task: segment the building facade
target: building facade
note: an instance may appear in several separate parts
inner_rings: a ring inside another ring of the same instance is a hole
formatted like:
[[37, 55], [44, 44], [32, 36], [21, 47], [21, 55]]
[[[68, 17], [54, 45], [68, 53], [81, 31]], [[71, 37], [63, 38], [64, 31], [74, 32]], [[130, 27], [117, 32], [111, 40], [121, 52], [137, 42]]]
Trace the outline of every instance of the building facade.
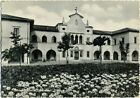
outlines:
[[56, 24], [56, 26], [35, 25], [34, 24], [34, 20], [25, 18], [8, 15], [2, 15], [2, 50], [7, 49], [5, 48], [10, 48], [12, 43], [11, 42], [9, 38], [10, 34], [10, 32], [16, 32], [20, 34], [22, 39], [20, 43], [29, 43], [33, 44], [34, 48], [31, 51], [31, 53], [29, 57], [25, 54], [23, 63], [47, 62], [53, 62], [51, 61], [61, 62], [66, 61], [66, 53], [62, 52], [60, 52], [58, 48], [57, 49], [58, 44], [62, 39], [61, 40], [62, 36], [66, 33], [70, 33], [71, 43], [71, 45], [74, 40], [76, 43], [73, 48], [69, 49], [68, 54], [69, 52], [69, 56], [68, 58], [70, 62], [94, 62], [99, 61], [99, 47], [97, 46], [89, 45], [88, 43], [93, 41], [96, 37], [101, 36], [105, 36], [109, 38], [111, 40], [106, 41], [106, 45], [102, 46], [102, 57], [103, 61], [112, 62], [122, 62], [123, 60], [122, 55], [124, 55], [120, 52], [119, 45], [119, 41], [123, 41], [125, 45], [126, 43], [130, 43], [129, 52], [127, 56], [127, 62], [138, 62], [140, 56], [139, 55], [139, 30], [134, 29], [130, 28], [124, 28], [119, 30], [113, 31], [106, 31], [96, 30], [91, 26], [89, 25], [88, 20], [85, 24], [82, 19], [85, 18], [77, 12], [69, 16], [70, 18], [68, 22], [64, 22], [64, 18], [61, 23]]

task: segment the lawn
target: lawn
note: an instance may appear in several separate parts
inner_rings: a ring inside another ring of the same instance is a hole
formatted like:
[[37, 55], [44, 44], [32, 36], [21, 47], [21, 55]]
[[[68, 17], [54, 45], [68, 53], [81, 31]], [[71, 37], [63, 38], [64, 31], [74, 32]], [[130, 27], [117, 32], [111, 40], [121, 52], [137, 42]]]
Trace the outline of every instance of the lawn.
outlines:
[[91, 64], [81, 64], [57, 65], [39, 66], [41, 65], [35, 66], [2, 66], [1, 70], [2, 72], [1, 76], [2, 78], [1, 85], [2, 83], [2, 97], [20, 97], [24, 96], [29, 97], [133, 97], [138, 96], [139, 92], [139, 64], [133, 64], [127, 63], [125, 64], [121, 63], [103, 64], [101, 65], [97, 64], [93, 64], [89, 63]]

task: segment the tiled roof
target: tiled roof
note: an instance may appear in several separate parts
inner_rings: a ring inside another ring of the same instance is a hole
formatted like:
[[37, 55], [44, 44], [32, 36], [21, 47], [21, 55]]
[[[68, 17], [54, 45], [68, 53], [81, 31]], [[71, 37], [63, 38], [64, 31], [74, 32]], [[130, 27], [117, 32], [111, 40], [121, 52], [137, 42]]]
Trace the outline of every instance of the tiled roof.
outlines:
[[71, 17], [75, 15], [79, 15], [82, 19], [83, 17], [83, 16], [77, 13], [73, 14], [68, 16]]
[[1, 18], [4, 20], [12, 20], [17, 21], [30, 22], [34, 22], [34, 20], [32, 19], [20, 17], [10, 15], [4, 14], [2, 14]]
[[57, 23], [55, 27], [58, 27], [56, 26], [60, 25], [63, 26], [61, 25], [66, 26], [66, 24], [61, 23]]
[[97, 30], [93, 30], [93, 34], [104, 35], [111, 35], [111, 31], [105, 31]]
[[50, 26], [38, 25], [34, 25], [33, 29], [39, 31], [47, 31], [54, 32], [58, 32], [58, 29], [54, 26]]
[[117, 30], [112, 32], [112, 35], [115, 35], [124, 33], [131, 32], [135, 32], [139, 33], [139, 30], [131, 28], [122, 28], [124, 29]]
[[131, 28], [124, 28], [119, 30], [113, 31], [105, 31], [97, 30], [93, 30], [93, 34], [104, 35], [111, 35], [111, 36], [120, 34], [130, 32], [134, 32], [139, 33], [139, 30]]

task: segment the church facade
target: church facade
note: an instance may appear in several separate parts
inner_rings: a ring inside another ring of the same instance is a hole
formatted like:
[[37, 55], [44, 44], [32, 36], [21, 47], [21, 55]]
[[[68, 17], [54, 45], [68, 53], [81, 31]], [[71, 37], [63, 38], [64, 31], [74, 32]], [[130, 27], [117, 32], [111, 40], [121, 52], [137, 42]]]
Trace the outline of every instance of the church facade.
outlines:
[[82, 19], [85, 18], [77, 12], [69, 16], [70, 18], [68, 22], [65, 22], [64, 19], [61, 23], [57, 23], [56, 26], [36, 25], [34, 24], [34, 20], [20, 17], [3, 14], [1, 20], [2, 18], [2, 50], [9, 48], [12, 46], [11, 40], [9, 39], [11, 31], [20, 34], [21, 38], [22, 38], [21, 43], [31, 43], [34, 47], [31, 51], [31, 53], [29, 57], [25, 53], [23, 63], [28, 63], [49, 62], [61, 62], [66, 61], [66, 53], [64, 52], [60, 52], [58, 48], [57, 49], [58, 44], [62, 39], [61, 40], [62, 36], [66, 33], [70, 33], [71, 43], [71, 45], [74, 40], [77, 43], [73, 45], [74, 47], [68, 50], [69, 55], [68, 58], [70, 62], [94, 62], [99, 61], [99, 47], [97, 46], [89, 45], [88, 43], [93, 41], [96, 37], [101, 36], [105, 36], [109, 38], [111, 40], [106, 41], [106, 45], [102, 46], [102, 58], [104, 62], [123, 62], [123, 55], [120, 51], [119, 47], [119, 43], [121, 40], [124, 44], [128, 43], [130, 44], [129, 48], [129, 52], [127, 56], [127, 62], [138, 62], [139, 58], [140, 58], [139, 53], [139, 30], [138, 30], [131, 28], [124, 28], [114, 31], [109, 31], [95, 30], [88, 22], [88, 20], [85, 24]]

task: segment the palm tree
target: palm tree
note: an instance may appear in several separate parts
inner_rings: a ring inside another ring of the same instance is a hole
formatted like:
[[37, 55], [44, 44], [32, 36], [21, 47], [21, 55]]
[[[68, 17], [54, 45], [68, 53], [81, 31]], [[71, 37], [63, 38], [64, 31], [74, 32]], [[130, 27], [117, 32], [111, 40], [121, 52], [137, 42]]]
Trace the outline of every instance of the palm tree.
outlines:
[[105, 41], [110, 40], [108, 37], [103, 36], [99, 36], [93, 40], [93, 45], [95, 46], [99, 46], [99, 50], [100, 60], [100, 65], [102, 62], [102, 54], [101, 56], [102, 52], [102, 46], [106, 44]]
[[62, 42], [59, 42], [59, 44], [57, 48], [61, 51], [59, 52], [64, 51], [62, 52], [67, 52], [66, 59], [66, 63], [68, 64], [69, 63], [68, 58], [69, 56], [68, 51], [71, 47], [72, 48], [74, 47], [69, 43], [71, 42], [70, 35], [70, 34], [65, 33], [64, 37], [63, 35], [62, 38]]
[[119, 47], [121, 54], [123, 61], [124, 59], [124, 64], [127, 59], [127, 55], [129, 52], [129, 43], [124, 44], [122, 41], [120, 41], [119, 46]]

